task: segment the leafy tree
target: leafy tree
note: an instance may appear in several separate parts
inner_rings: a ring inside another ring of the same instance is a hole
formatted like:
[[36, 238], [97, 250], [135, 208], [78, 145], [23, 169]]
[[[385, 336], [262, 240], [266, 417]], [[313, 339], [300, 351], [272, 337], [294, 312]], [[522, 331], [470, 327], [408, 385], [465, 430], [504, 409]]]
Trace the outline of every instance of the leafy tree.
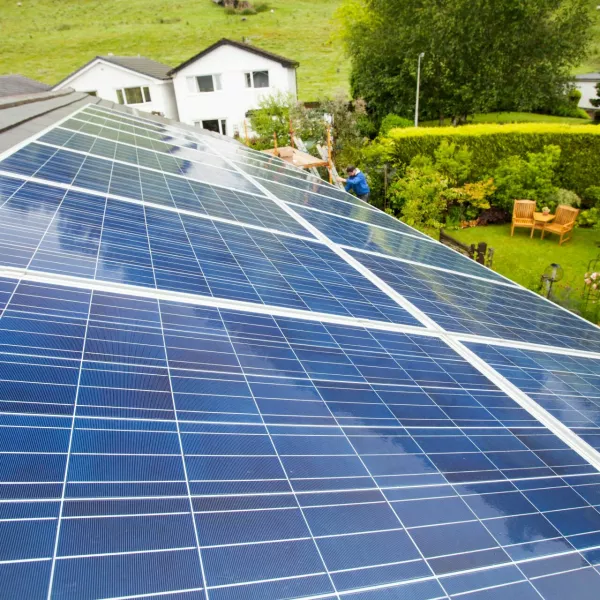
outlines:
[[314, 143], [323, 143], [326, 137], [326, 125], [323, 110], [310, 110], [305, 108], [303, 104], [297, 102], [291, 94], [276, 93], [272, 95], [265, 96], [259, 103], [259, 108], [249, 114], [250, 128], [256, 137], [253, 141], [254, 146], [260, 148], [272, 147], [274, 142], [273, 136], [276, 132], [279, 146], [290, 145], [290, 124], [295, 136]]
[[258, 140], [255, 140], [255, 144], [259, 147], [272, 147], [274, 140], [272, 135], [277, 134], [278, 145], [282, 146], [289, 145], [290, 115], [295, 103], [292, 95], [286, 95], [282, 93], [264, 96], [259, 103], [259, 108], [252, 111], [249, 115], [250, 126], [253, 133], [258, 136]]
[[429, 119], [451, 117], [457, 122], [476, 112], [496, 110], [531, 110], [565, 102], [565, 91], [569, 89], [572, 67], [580, 63], [587, 52], [591, 19], [587, 0], [390, 0], [346, 0], [340, 12], [347, 49], [352, 61], [351, 86], [354, 97], [363, 97], [378, 121], [391, 112], [406, 117], [414, 115], [417, 61], [418, 53], [425, 52], [421, 76], [421, 117]]

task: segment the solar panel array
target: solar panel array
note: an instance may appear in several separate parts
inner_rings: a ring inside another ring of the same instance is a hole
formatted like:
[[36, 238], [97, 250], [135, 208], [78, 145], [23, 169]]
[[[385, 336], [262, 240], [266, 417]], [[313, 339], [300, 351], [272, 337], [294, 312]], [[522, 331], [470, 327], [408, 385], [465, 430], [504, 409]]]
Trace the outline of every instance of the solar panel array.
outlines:
[[408, 600], [593, 599], [600, 587], [600, 330], [353, 197], [289, 165], [224, 138], [130, 114], [103, 104], [88, 104], [0, 159], [0, 598], [128, 598]]

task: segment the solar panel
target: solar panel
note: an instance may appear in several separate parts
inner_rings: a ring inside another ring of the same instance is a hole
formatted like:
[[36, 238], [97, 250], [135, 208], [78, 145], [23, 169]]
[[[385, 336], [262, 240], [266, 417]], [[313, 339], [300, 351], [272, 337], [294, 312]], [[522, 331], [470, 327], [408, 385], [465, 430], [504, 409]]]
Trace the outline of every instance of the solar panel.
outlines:
[[6, 598], [130, 598], [407, 600], [592, 599], [600, 588], [599, 349], [598, 329], [327, 184], [318, 184], [273, 158], [179, 125], [149, 120], [103, 103], [80, 109], [0, 159], [0, 577]]

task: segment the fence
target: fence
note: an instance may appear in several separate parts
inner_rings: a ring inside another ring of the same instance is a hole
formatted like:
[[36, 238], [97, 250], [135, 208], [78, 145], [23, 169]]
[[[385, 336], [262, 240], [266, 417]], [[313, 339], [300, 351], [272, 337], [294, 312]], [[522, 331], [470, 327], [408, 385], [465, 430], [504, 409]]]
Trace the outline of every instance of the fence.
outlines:
[[442, 229], [439, 235], [439, 241], [443, 244], [457, 251], [481, 264], [491, 268], [493, 263], [494, 249], [488, 246], [487, 243], [483, 242], [476, 244], [467, 245], [449, 235]]

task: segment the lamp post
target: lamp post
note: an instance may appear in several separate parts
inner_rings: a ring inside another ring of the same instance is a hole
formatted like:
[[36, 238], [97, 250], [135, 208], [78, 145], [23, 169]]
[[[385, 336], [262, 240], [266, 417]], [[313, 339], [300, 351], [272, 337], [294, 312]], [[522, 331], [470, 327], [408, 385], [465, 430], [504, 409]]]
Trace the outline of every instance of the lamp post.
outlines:
[[547, 267], [542, 275], [541, 280], [542, 286], [546, 294], [546, 296], [549, 300], [551, 295], [553, 284], [559, 281], [563, 278], [564, 274], [564, 270], [560, 265], [556, 263], [552, 263]]
[[419, 117], [419, 106], [420, 84], [420, 80], [421, 60], [426, 54], [423, 52], [419, 54], [418, 59], [417, 83], [416, 96], [415, 119], [415, 127], [418, 127]]

